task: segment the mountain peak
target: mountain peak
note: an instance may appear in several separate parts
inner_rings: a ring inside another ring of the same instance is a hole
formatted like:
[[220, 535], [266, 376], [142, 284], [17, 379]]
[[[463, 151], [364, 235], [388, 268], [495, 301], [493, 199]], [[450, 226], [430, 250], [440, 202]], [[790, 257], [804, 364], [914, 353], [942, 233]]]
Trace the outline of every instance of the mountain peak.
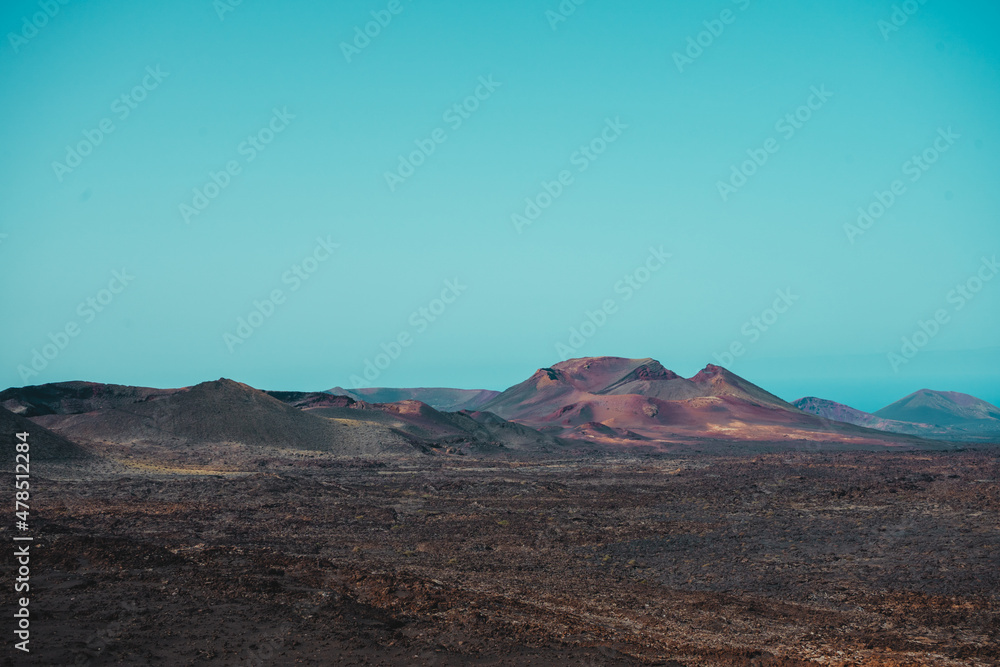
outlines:
[[708, 364], [694, 376], [689, 379], [694, 383], [703, 382], [707, 382], [720, 377], [726, 379], [731, 377], [735, 378], [736, 376], [723, 367], [712, 364]]
[[548, 367], [536, 370], [536, 375], [540, 374], [545, 376], [548, 380], [558, 381], [562, 377], [562, 373], [558, 370], [553, 367]]
[[654, 360], [649, 358], [643, 359], [631, 359], [619, 357], [585, 357], [571, 359], [560, 362], [549, 368], [540, 369], [536, 374], [536, 380], [559, 382], [580, 391], [597, 392], [620, 380], [640, 367], [647, 366], [653, 371], [652, 363], [658, 368], [663, 368]]
[[250, 386], [231, 379], [222, 377], [214, 381], [206, 381], [190, 387], [188, 391], [215, 392], [238, 393], [242, 394], [255, 393], [260, 393], [256, 389]]
[[556, 363], [550, 368], [564, 372], [576, 372], [593, 369], [597, 370], [601, 369], [625, 367], [631, 367], [650, 362], [655, 362], [652, 358], [638, 359], [632, 359], [620, 357], [606, 356], [598, 357], [586, 357], [569, 359]]
[[207, 382], [201, 384], [215, 384], [221, 386], [231, 387], [252, 388], [247, 385], [231, 379], [223, 377], [221, 377], [213, 383], [214, 382]]
[[697, 374], [689, 379], [692, 384], [710, 387], [711, 395], [720, 396], [732, 396], [764, 405], [769, 405], [788, 410], [798, 410], [794, 406], [745, 379], [720, 366], [709, 364]]
[[643, 381], [662, 380], [671, 380], [680, 379], [680, 376], [665, 367], [659, 362], [653, 359], [644, 359], [642, 364], [633, 371], [630, 375], [630, 379]]

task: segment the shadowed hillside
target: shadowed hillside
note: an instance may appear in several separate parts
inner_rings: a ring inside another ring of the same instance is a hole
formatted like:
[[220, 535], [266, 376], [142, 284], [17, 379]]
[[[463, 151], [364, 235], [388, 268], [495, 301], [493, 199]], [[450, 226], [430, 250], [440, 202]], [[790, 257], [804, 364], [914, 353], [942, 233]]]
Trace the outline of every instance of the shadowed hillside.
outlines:
[[211, 444], [239, 445], [251, 449], [291, 449], [320, 451], [346, 455], [372, 455], [389, 452], [406, 452], [410, 449], [405, 439], [388, 432], [371, 433], [354, 425], [328, 420], [290, 406], [258, 390], [230, 380], [222, 379], [200, 384], [189, 389], [120, 407], [82, 414], [40, 416], [35, 420], [73, 439], [119, 443], [140, 443], [162, 445], [178, 448], [196, 449]]
[[[29, 433], [28, 442], [30, 446], [30, 459], [39, 461], [63, 462], [90, 458], [90, 454], [80, 446], [20, 415], [15, 414], [4, 408], [0, 407], [0, 431], [9, 442], [14, 442], [14, 434], [25, 432]], [[13, 462], [14, 454], [10, 453], [9, 459]], [[13, 452], [13, 445], [9, 445], [9, 451]]]

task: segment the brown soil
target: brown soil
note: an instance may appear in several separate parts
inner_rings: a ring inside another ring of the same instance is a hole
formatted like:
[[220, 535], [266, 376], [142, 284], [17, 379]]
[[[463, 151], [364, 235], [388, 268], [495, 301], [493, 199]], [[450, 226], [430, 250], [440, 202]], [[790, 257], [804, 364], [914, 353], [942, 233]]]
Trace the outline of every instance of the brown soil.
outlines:
[[[33, 468], [32, 654], [6, 659], [6, 664], [179, 665], [217, 664], [318, 665], [1000, 665], [1000, 460], [995, 450], [936, 453], [845, 452], [508, 462], [432, 457], [419, 462], [378, 463], [325, 458], [272, 460], [243, 473], [193, 474], [189, 471]], [[9, 582], [15, 565], [6, 548], [2, 573]]]

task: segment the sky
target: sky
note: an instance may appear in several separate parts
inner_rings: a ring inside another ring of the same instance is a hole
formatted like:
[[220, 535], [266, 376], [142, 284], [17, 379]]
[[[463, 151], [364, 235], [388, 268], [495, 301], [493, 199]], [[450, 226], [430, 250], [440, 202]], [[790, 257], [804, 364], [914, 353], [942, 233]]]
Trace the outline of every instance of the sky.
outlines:
[[158, 3], [39, 0], [2, 3], [0, 57], [0, 265], [4, 273], [0, 387], [77, 379], [171, 388], [226, 376], [265, 389], [318, 390], [339, 386], [446, 386], [503, 389], [564, 358], [606, 355], [656, 359], [685, 377], [717, 363], [789, 400], [812, 394], [873, 411], [919, 388], [960, 391], [1000, 404], [1000, 302], [997, 161], [1000, 144], [1000, 8], [992, 2], [846, 0], [839, 3], [739, 0], [686, 3], [551, 0], [472, 3], [373, 0], [337, 3], [186, 0]]

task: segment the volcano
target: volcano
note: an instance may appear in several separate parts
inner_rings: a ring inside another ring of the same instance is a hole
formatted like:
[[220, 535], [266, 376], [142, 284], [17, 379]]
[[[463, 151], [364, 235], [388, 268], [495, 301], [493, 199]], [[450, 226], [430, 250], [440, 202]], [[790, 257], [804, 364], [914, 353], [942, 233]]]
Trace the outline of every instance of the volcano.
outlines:
[[763, 441], [818, 440], [858, 444], [899, 443], [908, 440], [903, 436], [892, 435], [809, 414], [747, 380], [719, 366], [709, 364], [692, 378], [684, 378], [650, 358], [599, 357], [572, 359], [536, 371], [529, 379], [514, 385], [481, 407], [497, 415], [562, 437], [631, 444], [638, 440], [673, 442], [702, 438]]
[[[194, 451], [215, 446], [237, 450], [264, 452], [268, 450], [309, 450], [346, 455], [369, 455], [412, 450], [405, 438], [386, 430], [378, 433], [360, 431], [352, 425], [326, 419], [294, 407], [247, 385], [223, 378], [191, 387], [149, 395], [145, 392], [119, 392], [141, 399], [131, 403], [113, 402], [101, 409], [66, 414], [64, 406], [60, 411], [34, 417], [32, 421], [76, 442], [152, 445], [180, 451]], [[34, 388], [28, 395], [46, 392]]]

